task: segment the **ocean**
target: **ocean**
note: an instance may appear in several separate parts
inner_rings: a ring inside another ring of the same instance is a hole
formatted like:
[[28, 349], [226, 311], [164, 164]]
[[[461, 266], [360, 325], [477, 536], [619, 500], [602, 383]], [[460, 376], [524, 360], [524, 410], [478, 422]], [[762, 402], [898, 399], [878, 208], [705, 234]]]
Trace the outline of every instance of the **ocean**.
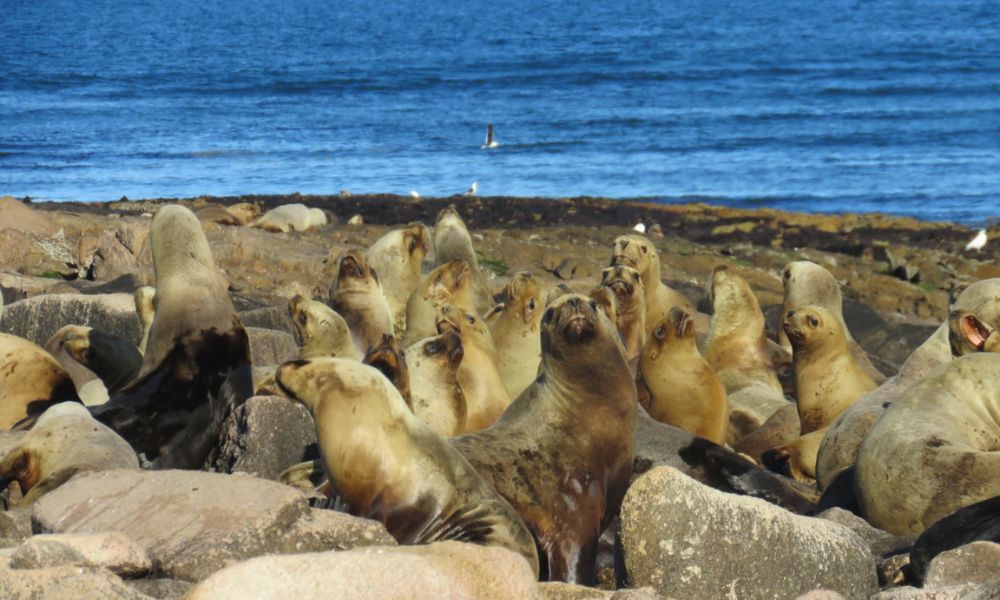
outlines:
[[[475, 180], [480, 195], [641, 197], [660, 202], [701, 201], [745, 207], [767, 206], [816, 212], [876, 211], [979, 225], [1000, 214], [1000, 8], [995, 1], [896, 0], [801, 3], [761, 1], [529, 1], [407, 2], [309, 1], [0, 0], [0, 193], [43, 200], [98, 200], [252, 194], [396, 193], [441, 196], [464, 192]], [[499, 148], [481, 149], [489, 122], [494, 122]]]

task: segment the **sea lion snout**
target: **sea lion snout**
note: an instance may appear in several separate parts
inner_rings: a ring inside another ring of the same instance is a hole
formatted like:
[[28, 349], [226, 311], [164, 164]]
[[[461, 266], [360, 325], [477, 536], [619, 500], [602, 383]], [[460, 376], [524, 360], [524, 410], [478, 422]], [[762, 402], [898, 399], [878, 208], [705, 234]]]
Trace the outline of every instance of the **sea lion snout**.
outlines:
[[359, 279], [365, 277], [364, 261], [356, 251], [352, 250], [344, 254], [340, 260], [338, 279], [347, 278], [352, 278]]

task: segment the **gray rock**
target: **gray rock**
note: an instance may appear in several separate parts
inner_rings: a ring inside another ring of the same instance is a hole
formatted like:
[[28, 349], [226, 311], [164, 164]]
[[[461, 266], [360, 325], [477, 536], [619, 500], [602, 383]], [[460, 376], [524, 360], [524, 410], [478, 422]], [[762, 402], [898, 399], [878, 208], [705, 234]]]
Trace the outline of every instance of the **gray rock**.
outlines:
[[39, 569], [10, 569], [7, 559], [0, 559], [0, 597], [12, 600], [56, 600], [79, 599], [122, 600], [150, 600], [150, 597], [129, 586], [110, 571], [76, 566], [63, 566]]
[[288, 314], [287, 309], [270, 306], [267, 307], [257, 308], [239, 312], [238, 316], [245, 327], [263, 328], [285, 332], [294, 335], [294, 326]]
[[970, 584], [930, 589], [926, 588], [922, 589], [906, 586], [890, 589], [873, 596], [871, 600], [997, 600], [1000, 596], [1000, 584], [996, 583]]
[[673, 468], [656, 468], [635, 481], [626, 494], [621, 511], [621, 537], [625, 565], [631, 586], [652, 586], [659, 594], [684, 598], [788, 598], [816, 589], [836, 590], [848, 599], [865, 598], [878, 591], [874, 562], [866, 543], [849, 529], [826, 520], [799, 516], [761, 500], [719, 492], [702, 485]]
[[541, 597], [533, 572], [524, 557], [505, 549], [450, 541], [421, 546], [375, 547], [336, 552], [259, 557], [224, 569], [195, 586], [186, 600], [220, 600], [254, 598], [258, 600], [316, 600], [332, 598], [373, 599], [391, 598], [428, 599], [452, 598], [537, 599]]
[[1000, 582], [1000, 544], [984, 541], [976, 541], [939, 554], [931, 562], [927, 570], [924, 581], [924, 588], [933, 588], [967, 584], [975, 584], [993, 582]]
[[38, 501], [34, 506], [33, 519], [35, 530], [42, 533], [82, 533], [121, 532], [146, 551], [153, 563], [153, 571], [170, 578], [196, 582], [232, 562], [268, 553], [315, 551], [328, 548], [395, 543], [379, 522], [334, 513], [318, 515], [309, 507], [303, 494], [287, 486], [249, 476], [187, 471], [147, 471], [113, 470], [79, 475]]
[[844, 600], [844, 597], [839, 593], [829, 590], [820, 590], [813, 590], [799, 596], [796, 600]]
[[87, 326], [110, 333], [137, 344], [141, 338], [141, 332], [132, 295], [122, 294], [48, 294], [26, 298], [5, 307], [0, 331], [23, 337], [43, 346], [48, 339], [63, 326], [72, 324]]
[[886, 532], [871, 525], [859, 516], [840, 508], [832, 508], [815, 515], [819, 518], [826, 519], [844, 526], [855, 532], [868, 544], [873, 556], [877, 557], [907, 549], [912, 545], [914, 538], [910, 536], [899, 536]]
[[276, 479], [281, 472], [293, 465], [318, 456], [314, 422], [307, 408], [289, 399], [275, 396], [257, 396], [249, 399], [229, 416], [220, 433], [219, 443], [211, 461], [211, 468], [223, 472], [244, 472], [267, 479]]
[[122, 577], [138, 577], [147, 574], [153, 565], [144, 551], [123, 534], [118, 532], [95, 534], [36, 535], [28, 539], [16, 549], [10, 557], [10, 567], [14, 569], [35, 569], [68, 565], [104, 568]]
[[561, 582], [544, 582], [539, 585], [543, 600], [657, 600], [661, 598], [650, 588], [626, 589], [612, 591], [599, 589], [573, 584]]
[[298, 353], [298, 346], [293, 336], [287, 332], [251, 327], [246, 328], [249, 340], [251, 357], [251, 363], [258, 366], [269, 365], [277, 365], [297, 357]]
[[127, 581], [126, 583], [139, 592], [157, 600], [180, 600], [189, 590], [194, 584], [184, 581], [163, 578], [161, 579], [140, 579]]

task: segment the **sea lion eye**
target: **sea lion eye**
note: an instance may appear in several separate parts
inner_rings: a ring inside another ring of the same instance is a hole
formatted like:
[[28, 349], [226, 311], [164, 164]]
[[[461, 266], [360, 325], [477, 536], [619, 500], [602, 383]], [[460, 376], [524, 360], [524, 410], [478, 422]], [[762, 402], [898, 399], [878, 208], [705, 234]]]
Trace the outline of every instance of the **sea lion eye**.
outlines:
[[644, 254], [648, 253], [648, 247], [644, 245], [641, 245], [640, 248], [643, 254]]
[[818, 318], [814, 316], [809, 316], [808, 321], [809, 325], [814, 328], [819, 326], [819, 320]]
[[596, 312], [597, 310], [597, 305], [596, 301], [592, 300], [590, 300], [589, 303], [591, 309]]
[[305, 325], [307, 321], [307, 317], [306, 313], [302, 312], [303, 313], [299, 313], [299, 317], [298, 318], [299, 322], [301, 325]]
[[467, 315], [466, 317], [468, 322], [471, 324], [475, 324], [475, 317], [472, 315]]
[[527, 306], [529, 310], [534, 310], [536, 306], [535, 300], [534, 299], [530, 299], [528, 304]]

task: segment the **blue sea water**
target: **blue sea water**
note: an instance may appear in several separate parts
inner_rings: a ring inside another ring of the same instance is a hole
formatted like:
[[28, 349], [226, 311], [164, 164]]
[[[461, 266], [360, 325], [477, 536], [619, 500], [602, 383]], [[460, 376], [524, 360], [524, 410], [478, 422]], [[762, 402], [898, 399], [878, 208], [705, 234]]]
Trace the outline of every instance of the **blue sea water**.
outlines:
[[[977, 224], [1000, 214], [1000, 7], [995, 0], [832, 0], [816, 3], [733, 0], [511, 2], [496, 0], [398, 2], [213, 0], [0, 0], [0, 193], [63, 201], [259, 193], [410, 192], [431, 196], [463, 192], [475, 179], [482, 195], [650, 197], [667, 203], [695, 199], [741, 206], [769, 206], [812, 211], [879, 211]], [[500, 149], [481, 150], [487, 121], [495, 123]]]

